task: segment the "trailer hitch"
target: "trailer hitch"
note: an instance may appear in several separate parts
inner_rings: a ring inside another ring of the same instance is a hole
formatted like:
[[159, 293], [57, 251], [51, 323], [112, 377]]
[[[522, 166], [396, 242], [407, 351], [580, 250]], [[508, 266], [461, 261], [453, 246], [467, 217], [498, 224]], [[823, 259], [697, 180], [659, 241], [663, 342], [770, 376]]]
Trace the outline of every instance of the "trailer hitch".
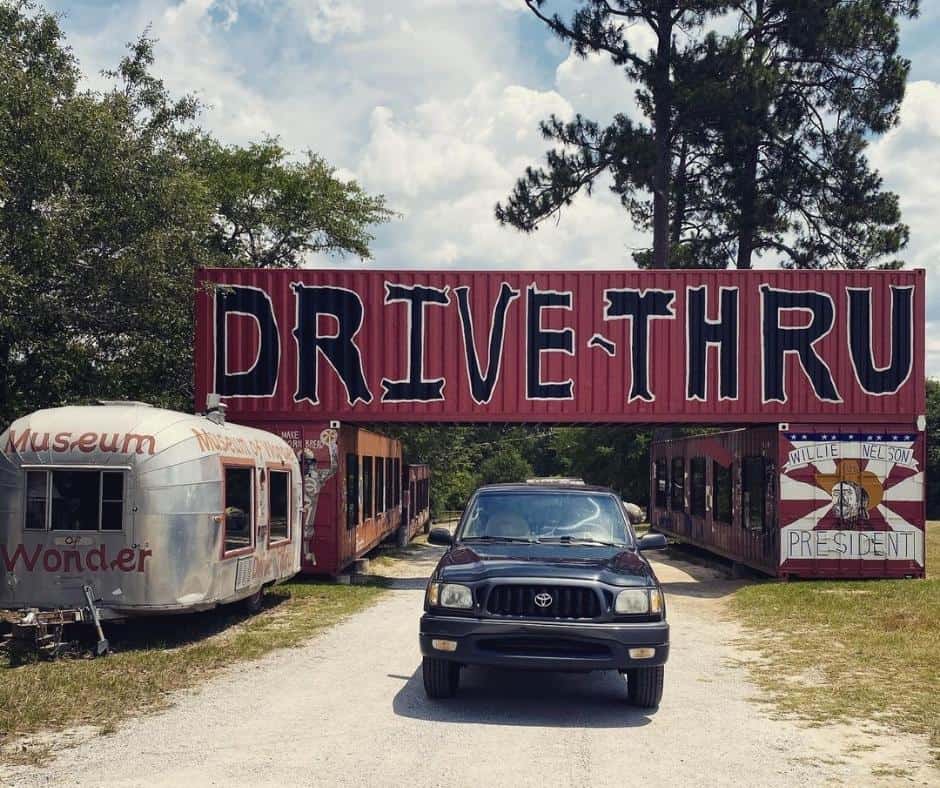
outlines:
[[87, 583], [82, 586], [83, 592], [88, 604], [88, 607], [98, 638], [95, 648], [95, 656], [103, 656], [109, 652], [109, 643], [104, 635], [96, 603], [94, 599], [92, 589]]

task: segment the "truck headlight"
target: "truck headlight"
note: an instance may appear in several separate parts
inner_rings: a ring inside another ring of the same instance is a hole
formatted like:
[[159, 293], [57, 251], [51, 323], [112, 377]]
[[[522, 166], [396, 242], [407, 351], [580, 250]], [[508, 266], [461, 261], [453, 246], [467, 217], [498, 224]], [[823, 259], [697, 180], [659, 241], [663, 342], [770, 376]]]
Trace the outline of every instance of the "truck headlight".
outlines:
[[650, 601], [649, 592], [645, 589], [631, 589], [622, 591], [617, 595], [615, 603], [615, 612], [619, 614], [648, 614], [650, 611]]
[[473, 599], [471, 590], [469, 587], [457, 584], [442, 584], [440, 591], [440, 605], [444, 607], [466, 609], [473, 608]]

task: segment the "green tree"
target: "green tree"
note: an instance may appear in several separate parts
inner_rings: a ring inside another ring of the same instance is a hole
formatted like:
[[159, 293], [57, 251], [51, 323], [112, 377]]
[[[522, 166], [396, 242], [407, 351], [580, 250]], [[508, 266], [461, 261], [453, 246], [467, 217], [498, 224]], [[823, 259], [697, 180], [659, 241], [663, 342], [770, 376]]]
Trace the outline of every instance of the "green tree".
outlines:
[[480, 475], [481, 483], [488, 484], [511, 482], [522, 482], [533, 475], [533, 468], [517, 446], [509, 444], [495, 447], [492, 452], [480, 465]]
[[586, 483], [607, 486], [614, 490], [624, 499], [644, 507], [649, 501], [649, 457], [650, 433], [647, 428], [623, 426], [606, 426], [602, 427], [570, 427], [556, 428], [552, 439], [554, 450], [560, 462], [560, 471], [563, 475], [582, 478]]
[[102, 92], [79, 91], [80, 70], [55, 17], [27, 0], [0, 0], [0, 421], [37, 408], [96, 398], [134, 398], [181, 409], [192, 408], [194, 272], [201, 265], [297, 266], [312, 252], [369, 256], [370, 227], [391, 217], [381, 196], [367, 196], [356, 184], [343, 181], [313, 153], [297, 163], [272, 139], [244, 149], [221, 146], [197, 126], [200, 104], [189, 95], [174, 99], [153, 72], [153, 44], [146, 34], [128, 46], [128, 53], [109, 75], [112, 87]]
[[940, 381], [933, 379], [928, 379], [926, 383], [926, 429], [925, 434], [927, 454], [926, 473], [926, 499], [927, 517], [931, 519], [940, 519]]
[[308, 152], [302, 161], [293, 161], [276, 139], [267, 139], [247, 147], [223, 146], [211, 139], [204, 139], [195, 157], [196, 163], [205, 180], [214, 208], [208, 240], [209, 249], [229, 264], [269, 268], [297, 267], [309, 255], [315, 253], [354, 254], [362, 258], [370, 257], [371, 227], [389, 220], [394, 215], [386, 208], [384, 198], [367, 194], [354, 182], [337, 179], [333, 168], [313, 152]]
[[[870, 134], [882, 133], [895, 124], [910, 64], [898, 55], [898, 18], [917, 15], [918, 0], [741, 0], [701, 3], [672, 0], [579, 0], [569, 22], [543, 11], [549, 0], [525, 0], [527, 6], [578, 54], [605, 53], [637, 87], [637, 100], [649, 126], [636, 123], [620, 113], [607, 128], [580, 116], [566, 123], [553, 116], [542, 124], [543, 136], [557, 146], [547, 154], [545, 169], [529, 168], [496, 214], [498, 220], [528, 232], [563, 210], [582, 189], [590, 194], [601, 174], [611, 175], [613, 187], [637, 228], [652, 228], [652, 248], [633, 255], [642, 267], [750, 267], [754, 256], [769, 251], [778, 254], [787, 266], [805, 267], [899, 265], [894, 256], [908, 241], [895, 194], [883, 191], [880, 176], [870, 170], [864, 151]], [[630, 48], [628, 34], [637, 25], [649, 26], [659, 44], [646, 57]], [[734, 34], [702, 34], [706, 21], [721, 14], [737, 20]]]

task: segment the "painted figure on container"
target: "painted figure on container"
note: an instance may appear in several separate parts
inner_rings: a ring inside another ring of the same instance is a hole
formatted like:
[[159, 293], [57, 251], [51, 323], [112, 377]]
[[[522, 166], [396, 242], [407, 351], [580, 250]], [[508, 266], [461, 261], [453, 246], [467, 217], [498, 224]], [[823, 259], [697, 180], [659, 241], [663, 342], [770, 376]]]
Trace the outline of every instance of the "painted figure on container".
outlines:
[[842, 481], [834, 486], [832, 490], [832, 500], [835, 513], [845, 522], [855, 525], [859, 522], [868, 520], [868, 510], [869, 496], [866, 490], [860, 485], [854, 482]]
[[304, 559], [312, 564], [316, 565], [316, 558], [313, 549], [314, 525], [319, 495], [327, 481], [335, 474], [338, 468], [338, 434], [336, 429], [326, 429], [320, 433], [320, 442], [327, 448], [329, 457], [329, 466], [318, 469], [315, 455], [312, 449], [305, 449], [303, 453], [306, 467], [303, 483], [306, 510], [305, 510], [303, 530]]

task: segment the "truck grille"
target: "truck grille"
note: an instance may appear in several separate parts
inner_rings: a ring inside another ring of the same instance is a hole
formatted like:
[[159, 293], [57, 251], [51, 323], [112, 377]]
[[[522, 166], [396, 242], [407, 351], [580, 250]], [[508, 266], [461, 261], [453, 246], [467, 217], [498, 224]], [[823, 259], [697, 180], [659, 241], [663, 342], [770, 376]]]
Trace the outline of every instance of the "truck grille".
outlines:
[[[516, 616], [530, 618], [592, 619], [598, 617], [602, 612], [597, 594], [591, 588], [560, 586], [512, 585], [497, 585], [492, 588], [487, 598], [486, 607], [487, 613], [497, 616]], [[546, 594], [551, 600], [547, 607], [537, 604], [536, 599], [547, 600]]]

